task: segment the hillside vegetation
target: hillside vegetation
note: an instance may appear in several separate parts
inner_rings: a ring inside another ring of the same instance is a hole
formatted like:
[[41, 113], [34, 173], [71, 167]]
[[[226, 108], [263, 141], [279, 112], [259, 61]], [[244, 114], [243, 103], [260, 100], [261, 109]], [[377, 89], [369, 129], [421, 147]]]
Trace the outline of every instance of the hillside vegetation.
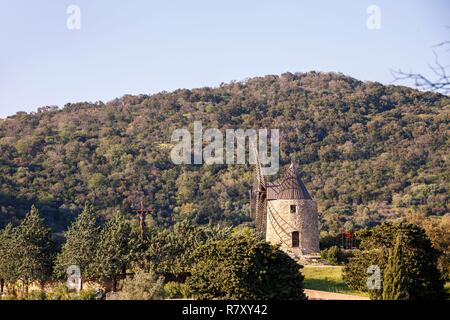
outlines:
[[191, 215], [199, 224], [213, 221], [236, 225], [250, 222], [248, 216], [248, 191], [252, 184], [252, 168], [248, 166], [175, 166], [170, 160], [170, 138], [174, 129], [192, 127], [193, 121], [203, 121], [204, 128], [279, 128], [281, 132], [281, 159], [283, 167], [293, 160], [300, 164], [306, 186], [320, 205], [322, 237], [335, 234], [342, 227], [362, 227], [375, 224], [384, 219], [403, 215], [407, 210], [433, 215], [443, 215], [449, 212], [450, 195], [449, 142], [450, 99], [445, 96], [398, 86], [386, 86], [372, 82], [363, 82], [340, 74], [311, 72], [260, 77], [222, 85], [216, 88], [204, 88], [151, 95], [125, 96], [105, 104], [101, 102], [68, 104], [62, 109], [46, 107], [33, 114], [19, 113], [0, 122], [0, 228], [9, 222], [18, 223], [34, 203], [55, 231], [62, 231], [88, 201], [107, 219], [117, 210], [130, 214], [132, 205], [142, 200], [155, 208], [151, 223], [169, 226]]

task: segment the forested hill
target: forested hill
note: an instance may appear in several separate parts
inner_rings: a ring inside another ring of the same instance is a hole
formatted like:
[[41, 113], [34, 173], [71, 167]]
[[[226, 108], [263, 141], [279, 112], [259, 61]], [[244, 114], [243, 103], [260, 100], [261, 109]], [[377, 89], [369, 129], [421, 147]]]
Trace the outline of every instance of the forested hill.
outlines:
[[335, 232], [343, 225], [365, 226], [410, 210], [425, 212], [430, 215], [442, 215], [449, 212], [449, 134], [450, 98], [441, 95], [398, 86], [384, 86], [378, 83], [360, 81], [340, 74], [311, 72], [262, 77], [222, 85], [217, 88], [204, 88], [138, 96], [125, 96], [110, 102], [68, 104], [63, 109], [43, 108], [34, 114], [19, 113], [0, 122], [0, 227], [11, 221], [15, 223], [35, 204], [54, 230], [62, 230], [87, 201], [92, 203], [105, 218], [118, 209], [128, 213], [132, 204], [142, 199], [155, 207], [154, 223], [170, 224], [192, 214], [199, 222], [216, 221], [238, 224], [247, 220], [248, 204], [248, 191], [252, 182], [252, 169], [248, 166], [174, 166], [170, 160], [170, 137], [174, 129], [190, 126], [196, 120], [202, 120], [205, 128], [281, 128], [282, 165], [294, 160], [301, 165], [306, 186], [318, 202], [322, 216], [322, 233]]

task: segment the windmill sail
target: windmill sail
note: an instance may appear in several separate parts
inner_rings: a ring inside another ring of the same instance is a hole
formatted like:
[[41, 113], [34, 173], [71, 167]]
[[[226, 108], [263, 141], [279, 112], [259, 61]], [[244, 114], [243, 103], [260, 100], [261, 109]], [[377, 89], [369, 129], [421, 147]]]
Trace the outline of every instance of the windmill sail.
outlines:
[[256, 164], [255, 169], [255, 176], [251, 199], [252, 217], [254, 219], [257, 230], [265, 235], [266, 226], [267, 204], [267, 199], [266, 184], [261, 165], [258, 152], [255, 146], [252, 147], [255, 153]]

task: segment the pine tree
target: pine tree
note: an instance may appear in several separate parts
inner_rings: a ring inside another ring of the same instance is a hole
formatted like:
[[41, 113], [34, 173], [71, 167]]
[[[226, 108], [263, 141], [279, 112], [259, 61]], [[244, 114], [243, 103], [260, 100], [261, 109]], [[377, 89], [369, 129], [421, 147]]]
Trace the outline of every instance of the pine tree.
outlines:
[[76, 266], [80, 267], [82, 280], [87, 279], [91, 279], [95, 277], [94, 265], [96, 254], [96, 249], [98, 245], [99, 234], [99, 230], [93, 208], [91, 205], [86, 204], [82, 212], [72, 224], [66, 233], [66, 241], [61, 252], [57, 257], [55, 269], [56, 274], [59, 278], [63, 278], [68, 275], [66, 273], [69, 266]]
[[96, 254], [95, 269], [96, 276], [103, 280], [112, 280], [112, 290], [116, 291], [118, 277], [125, 275], [127, 268], [133, 259], [134, 243], [138, 236], [132, 230], [131, 226], [125, 218], [123, 214], [117, 213], [113, 218], [109, 220], [101, 231]]
[[44, 282], [50, 278], [54, 259], [54, 245], [51, 235], [51, 230], [45, 226], [44, 221], [40, 216], [38, 210], [33, 206], [31, 210], [16, 229], [11, 224], [0, 232], [0, 284], [2, 291], [5, 283], [16, 284], [19, 280], [23, 285], [24, 291], [27, 292], [29, 284], [36, 281]]
[[18, 264], [18, 260], [15, 254], [15, 247], [14, 243], [15, 235], [15, 230], [11, 224], [9, 224], [2, 230], [0, 230], [0, 287], [1, 293], [3, 293], [5, 284], [8, 283], [15, 283], [18, 279], [17, 269]]
[[384, 273], [382, 300], [405, 300], [409, 299], [409, 295], [408, 284], [405, 277], [406, 276], [405, 267], [403, 261], [403, 257], [402, 238], [400, 234], [396, 240], [394, 248], [389, 249], [388, 261]]
[[27, 292], [29, 284], [35, 281], [39, 281], [43, 282], [51, 277], [54, 257], [54, 245], [51, 234], [51, 230], [45, 226], [44, 220], [40, 216], [38, 211], [34, 205], [26, 217], [17, 228], [15, 233], [16, 237], [13, 245], [16, 249], [15, 255], [19, 262], [18, 270], [19, 278], [23, 283]]

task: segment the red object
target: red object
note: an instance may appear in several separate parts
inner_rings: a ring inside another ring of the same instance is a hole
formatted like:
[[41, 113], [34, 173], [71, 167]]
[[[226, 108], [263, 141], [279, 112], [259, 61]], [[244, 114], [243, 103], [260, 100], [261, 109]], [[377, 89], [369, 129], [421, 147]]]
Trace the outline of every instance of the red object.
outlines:
[[[346, 231], [342, 229], [340, 230], [342, 234], [342, 239], [343, 243], [342, 244], [344, 248], [351, 248], [351, 249], [355, 246], [356, 236], [354, 230]], [[343, 240], [345, 239], [346, 241]]]

